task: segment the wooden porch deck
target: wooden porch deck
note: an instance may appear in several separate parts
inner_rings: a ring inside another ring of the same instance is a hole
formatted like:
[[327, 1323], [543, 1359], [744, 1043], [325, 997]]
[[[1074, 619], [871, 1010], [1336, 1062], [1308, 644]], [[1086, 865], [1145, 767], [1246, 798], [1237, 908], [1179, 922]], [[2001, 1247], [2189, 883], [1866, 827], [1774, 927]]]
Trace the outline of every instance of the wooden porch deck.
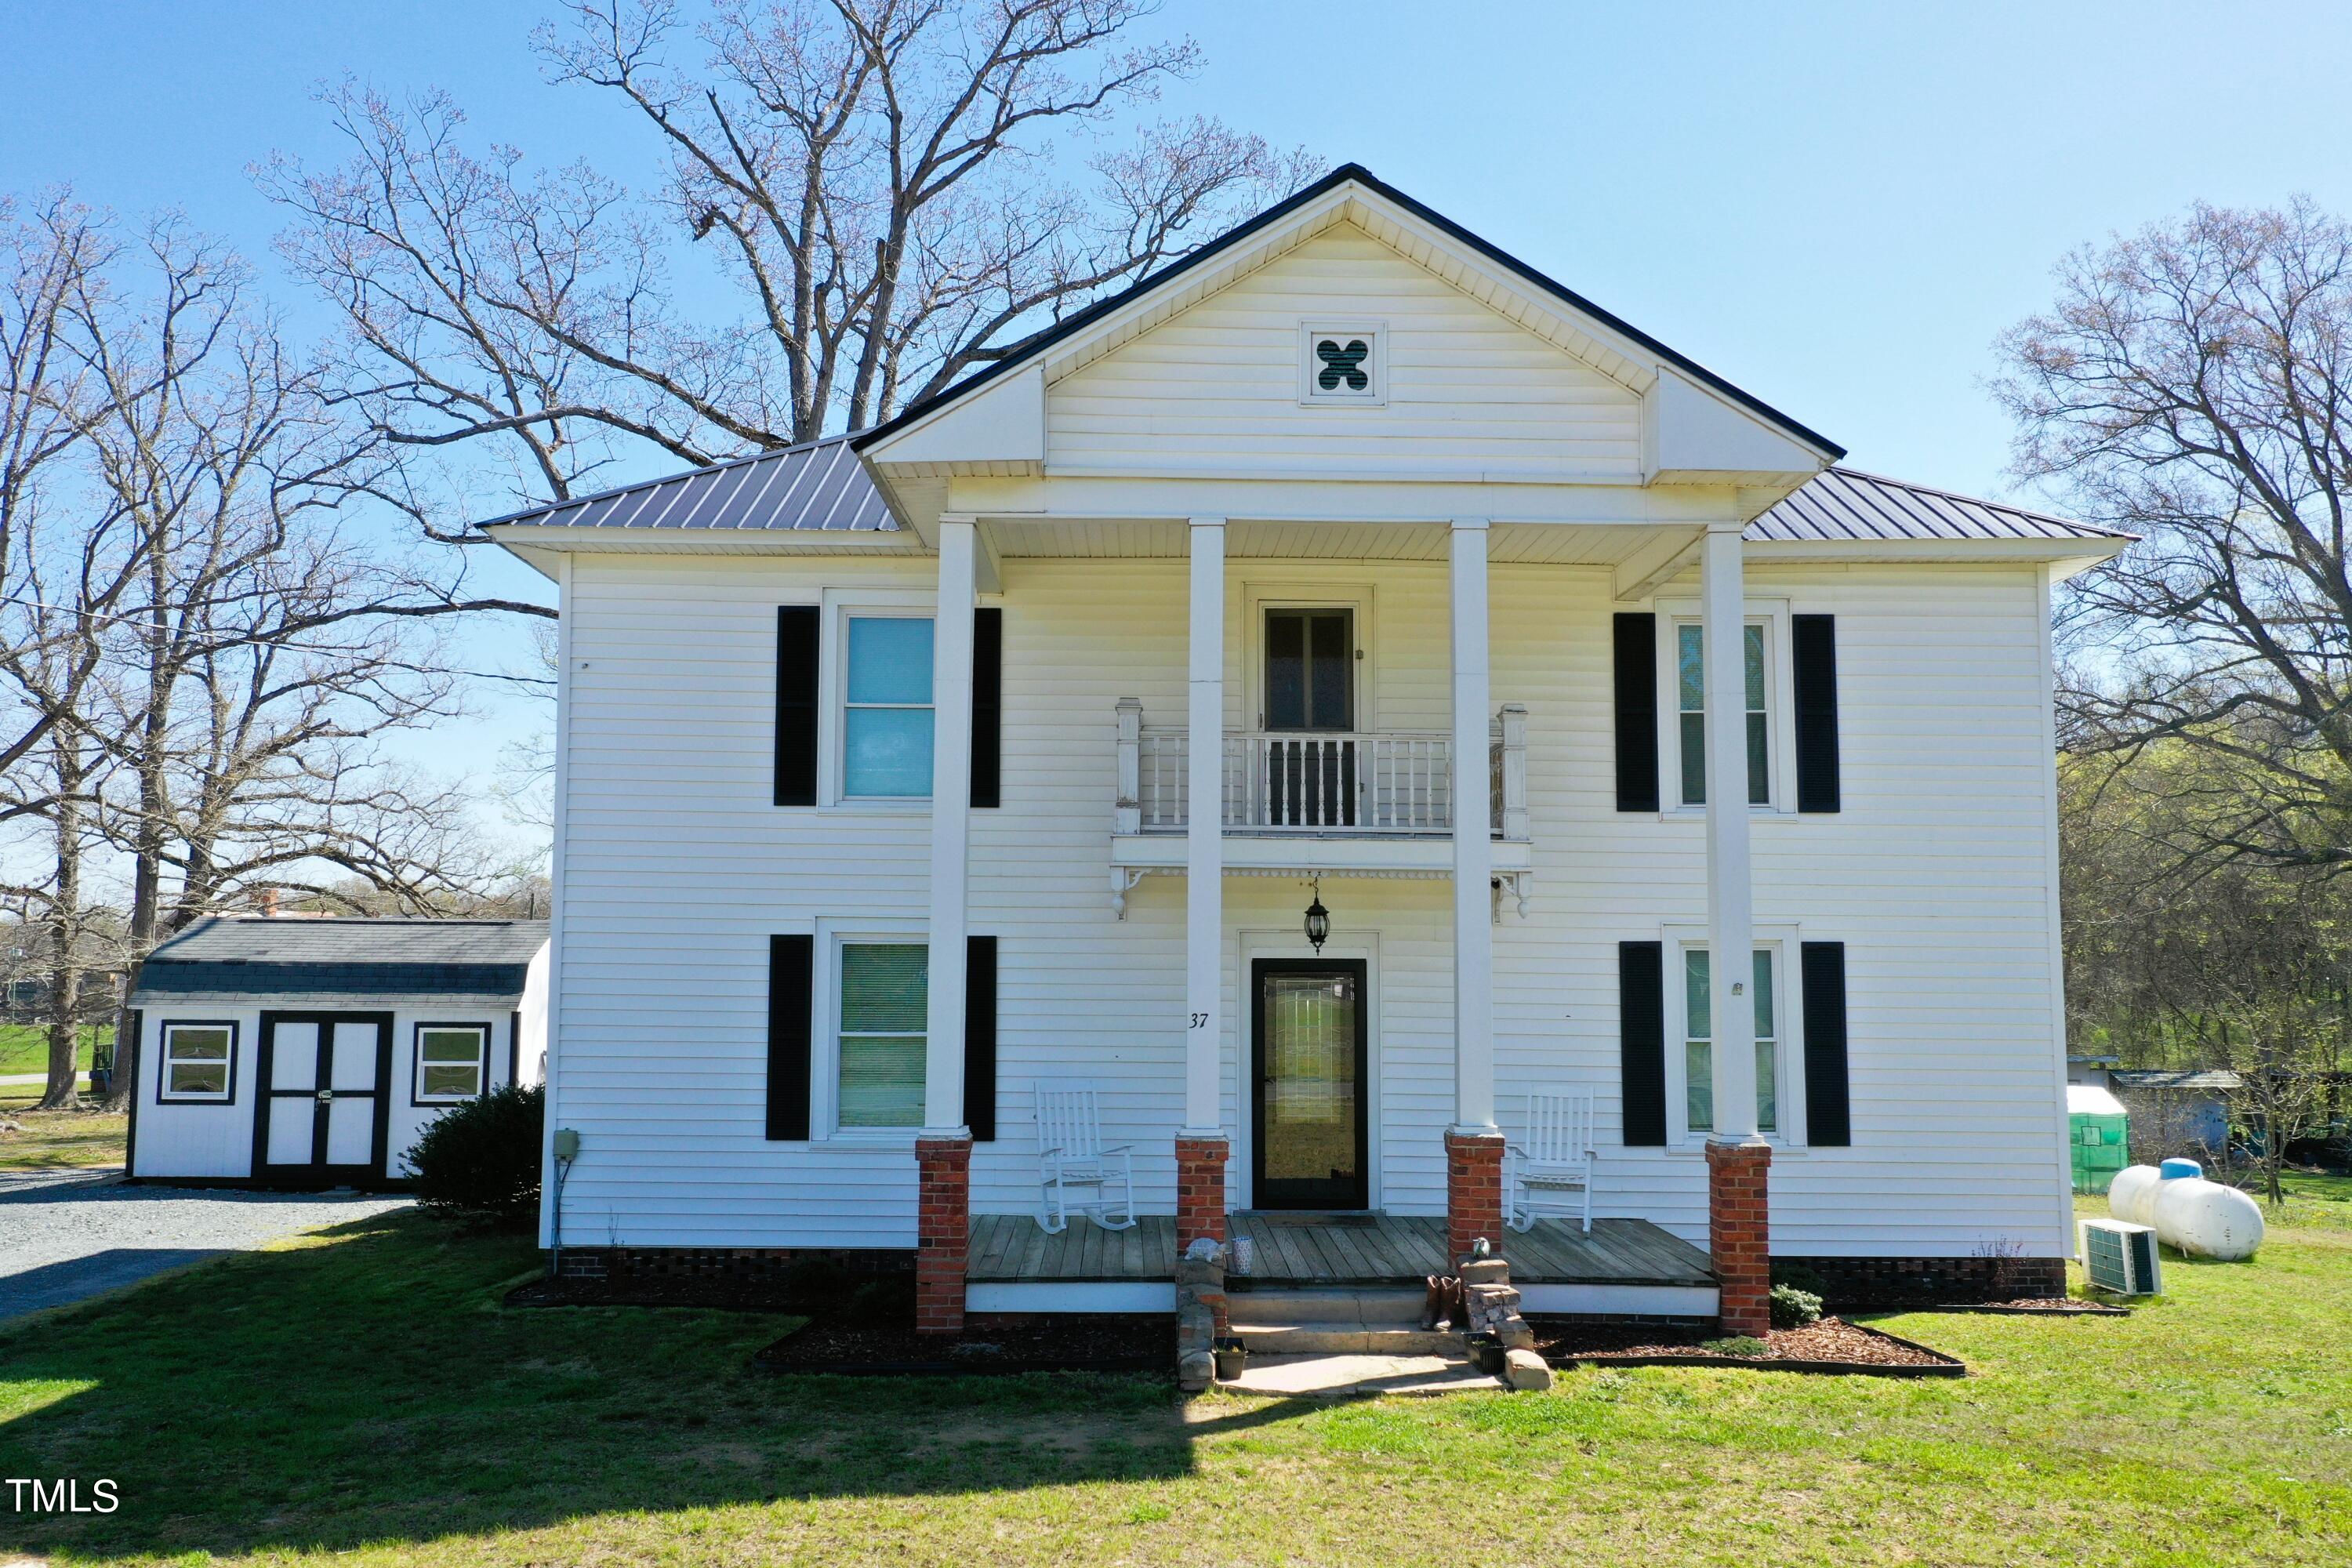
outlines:
[[[1242, 1214], [1230, 1216], [1231, 1235], [1254, 1241], [1255, 1267], [1249, 1275], [1228, 1273], [1227, 1289], [1339, 1286], [1420, 1285], [1428, 1275], [1447, 1271], [1443, 1218], [1375, 1215]], [[1060, 1236], [1047, 1236], [1030, 1215], [974, 1216], [966, 1276], [971, 1283], [1150, 1281], [1172, 1279], [1176, 1258], [1174, 1217], [1145, 1215], [1127, 1231], [1105, 1231], [1085, 1217], [1074, 1217]], [[1712, 1287], [1716, 1282], [1706, 1253], [1657, 1226], [1637, 1219], [1596, 1219], [1589, 1235], [1570, 1222], [1546, 1219], [1526, 1234], [1506, 1231], [1497, 1247], [1511, 1262], [1513, 1282], [1521, 1285], [1580, 1284]]]

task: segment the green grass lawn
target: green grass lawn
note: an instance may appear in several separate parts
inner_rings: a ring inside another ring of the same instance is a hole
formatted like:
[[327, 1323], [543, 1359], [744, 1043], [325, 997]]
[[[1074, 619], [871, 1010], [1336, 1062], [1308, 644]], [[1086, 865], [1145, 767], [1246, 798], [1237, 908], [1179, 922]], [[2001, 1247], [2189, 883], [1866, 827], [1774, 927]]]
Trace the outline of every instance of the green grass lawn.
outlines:
[[34, 1110], [40, 1095], [21, 1086], [0, 1087], [0, 1121], [17, 1124], [19, 1131], [0, 1131], [0, 1172], [41, 1170], [122, 1164], [126, 1156], [127, 1116], [86, 1110], [50, 1111]]
[[[17, 1025], [0, 1025], [0, 1077], [47, 1071], [48, 1051], [46, 1029], [37, 1026]], [[91, 1066], [93, 1049], [99, 1043], [112, 1040], [111, 1027], [85, 1027], [76, 1054], [79, 1067], [85, 1071]]]
[[0, 1544], [68, 1560], [284, 1561], [343, 1552], [368, 1563], [1918, 1563], [2343, 1564], [2352, 1546], [2352, 1231], [2283, 1229], [2250, 1265], [2166, 1261], [2171, 1294], [2126, 1319], [2053, 1321], [1918, 1314], [1885, 1322], [1969, 1361], [1967, 1381], [1831, 1380], [1739, 1370], [1578, 1371], [1550, 1394], [1329, 1403], [1213, 1394], [1184, 1406], [1151, 1381], [1069, 1375], [954, 1382], [773, 1377], [747, 1362], [788, 1321], [725, 1311], [500, 1309], [500, 1293], [538, 1266], [525, 1242], [452, 1237], [428, 1219], [402, 1214], [269, 1253], [240, 1256], [0, 1333], [0, 1477], [114, 1478], [123, 1502], [115, 1514], [37, 1518], [0, 1511]]

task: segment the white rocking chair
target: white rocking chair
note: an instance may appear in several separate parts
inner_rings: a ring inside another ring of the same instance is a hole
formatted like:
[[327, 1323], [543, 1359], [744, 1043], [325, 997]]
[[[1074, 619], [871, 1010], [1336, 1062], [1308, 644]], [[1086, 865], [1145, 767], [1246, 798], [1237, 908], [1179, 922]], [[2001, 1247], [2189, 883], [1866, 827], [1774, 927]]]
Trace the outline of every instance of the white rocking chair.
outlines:
[[[1104, 1230], [1122, 1230], [1134, 1227], [1130, 1147], [1102, 1146], [1097, 1091], [1090, 1087], [1048, 1088], [1040, 1083], [1035, 1089], [1044, 1205], [1038, 1222], [1048, 1235], [1064, 1232], [1071, 1211], [1087, 1214]], [[1073, 1198], [1070, 1189], [1092, 1189], [1095, 1195], [1089, 1202]]]
[[1507, 1142], [1505, 1181], [1509, 1227], [1525, 1233], [1544, 1213], [1580, 1216], [1583, 1232], [1591, 1229], [1591, 1177], [1596, 1152], [1593, 1147], [1593, 1098], [1588, 1091], [1542, 1090], [1528, 1095], [1527, 1130], [1521, 1142]]

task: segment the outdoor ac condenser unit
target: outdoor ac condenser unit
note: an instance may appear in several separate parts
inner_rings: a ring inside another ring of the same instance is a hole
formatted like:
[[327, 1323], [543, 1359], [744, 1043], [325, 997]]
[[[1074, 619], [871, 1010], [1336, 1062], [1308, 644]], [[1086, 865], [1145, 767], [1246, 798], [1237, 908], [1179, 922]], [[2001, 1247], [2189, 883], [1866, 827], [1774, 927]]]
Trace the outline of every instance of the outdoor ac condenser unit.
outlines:
[[2162, 1289], [2156, 1233], [2152, 1227], [2109, 1219], [2084, 1219], [2078, 1222], [2078, 1251], [2092, 1286], [2119, 1295], [2154, 1295]]

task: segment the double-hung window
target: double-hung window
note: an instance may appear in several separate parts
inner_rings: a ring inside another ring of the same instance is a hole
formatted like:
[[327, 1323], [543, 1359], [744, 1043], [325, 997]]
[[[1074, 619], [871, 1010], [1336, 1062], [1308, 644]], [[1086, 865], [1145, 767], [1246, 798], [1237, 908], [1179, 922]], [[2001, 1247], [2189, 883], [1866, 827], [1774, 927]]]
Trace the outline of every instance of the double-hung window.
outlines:
[[927, 1062], [928, 945], [918, 942], [845, 942], [839, 949], [836, 1121], [840, 1129], [919, 1128], [924, 1119]]
[[417, 1105], [447, 1104], [476, 1098], [484, 1091], [487, 1081], [489, 1029], [486, 1025], [456, 1025], [421, 1024], [415, 1030], [415, 1064], [413, 1100]]
[[845, 666], [842, 740], [842, 796], [846, 799], [927, 798], [932, 794], [934, 728], [933, 694], [933, 621], [926, 616], [850, 614], [845, 617]]
[[[1715, 1127], [1714, 1057], [1712, 1042], [1711, 957], [1706, 949], [1685, 948], [1684, 1057], [1687, 1131], [1696, 1133], [1712, 1131]], [[1772, 949], [1759, 946], [1754, 952], [1750, 991], [1754, 1006], [1758, 1131], [1767, 1133], [1779, 1132], [1780, 1027]]]
[[[1706, 800], [1706, 705], [1703, 627], [1685, 621], [1675, 625], [1675, 674], [1681, 805], [1702, 805]], [[1748, 803], [1766, 805], [1771, 801], [1769, 682], [1768, 675], [1766, 628], [1753, 622], [1743, 626], [1745, 721]]]
[[228, 1102], [232, 1096], [236, 1026], [226, 1023], [167, 1023], [162, 1026], [161, 1100], [173, 1101]]

